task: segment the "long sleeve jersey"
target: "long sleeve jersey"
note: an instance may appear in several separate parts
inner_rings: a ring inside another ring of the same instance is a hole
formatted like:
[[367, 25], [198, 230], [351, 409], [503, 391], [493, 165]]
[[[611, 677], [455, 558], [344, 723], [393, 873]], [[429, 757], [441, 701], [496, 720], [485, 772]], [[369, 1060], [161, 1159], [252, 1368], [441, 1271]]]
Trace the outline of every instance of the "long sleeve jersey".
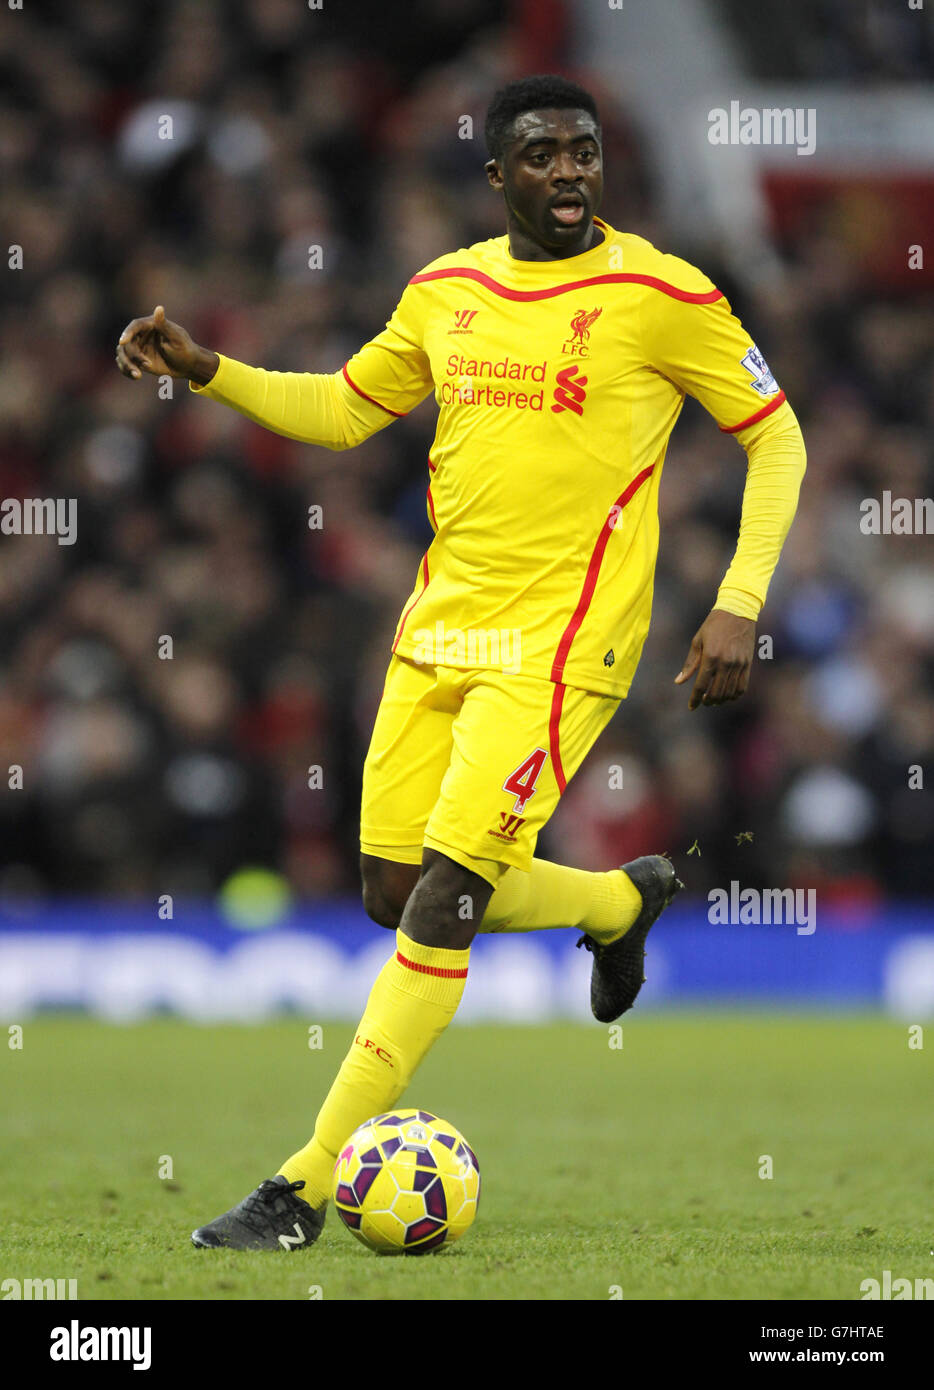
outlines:
[[543, 262], [514, 259], [506, 235], [442, 256], [412, 278], [386, 328], [334, 374], [272, 373], [223, 357], [212, 382], [193, 391], [231, 406], [258, 423], [290, 438], [337, 449], [351, 448], [413, 409], [433, 390], [440, 412], [428, 464], [427, 511], [434, 534], [400, 617], [392, 649], [400, 655], [451, 666], [492, 665], [503, 633], [513, 654], [519, 634], [522, 673], [591, 691], [623, 696], [628, 692], [649, 626], [658, 542], [658, 494], [667, 444], [687, 393], [697, 398], [724, 432], [734, 435], [747, 453], [747, 472], [738, 544], [713, 606], [744, 617], [757, 618], [793, 517], [805, 464], [805, 448], [795, 415], [760, 352], [720, 291], [695, 267], [595, 218], [604, 240], [578, 257]]

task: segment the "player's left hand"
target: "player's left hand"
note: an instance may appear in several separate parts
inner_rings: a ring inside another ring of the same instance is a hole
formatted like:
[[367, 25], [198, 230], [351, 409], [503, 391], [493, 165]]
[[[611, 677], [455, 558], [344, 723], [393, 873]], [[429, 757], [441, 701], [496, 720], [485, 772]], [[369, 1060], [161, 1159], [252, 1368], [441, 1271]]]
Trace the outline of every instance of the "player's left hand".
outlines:
[[681, 671], [675, 679], [675, 684], [681, 684], [697, 673], [688, 708], [692, 711], [700, 705], [716, 705], [739, 698], [746, 691], [755, 650], [756, 622], [714, 608], [693, 637], [688, 656]]

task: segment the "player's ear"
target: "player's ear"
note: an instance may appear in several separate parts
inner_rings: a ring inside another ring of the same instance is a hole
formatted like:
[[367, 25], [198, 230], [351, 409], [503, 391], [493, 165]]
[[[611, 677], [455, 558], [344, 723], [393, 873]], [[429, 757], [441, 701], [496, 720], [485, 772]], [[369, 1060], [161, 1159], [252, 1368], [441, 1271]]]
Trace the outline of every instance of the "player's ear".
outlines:
[[503, 176], [498, 160], [492, 159], [485, 164], [484, 169], [490, 184], [494, 189], [501, 190], [503, 186]]

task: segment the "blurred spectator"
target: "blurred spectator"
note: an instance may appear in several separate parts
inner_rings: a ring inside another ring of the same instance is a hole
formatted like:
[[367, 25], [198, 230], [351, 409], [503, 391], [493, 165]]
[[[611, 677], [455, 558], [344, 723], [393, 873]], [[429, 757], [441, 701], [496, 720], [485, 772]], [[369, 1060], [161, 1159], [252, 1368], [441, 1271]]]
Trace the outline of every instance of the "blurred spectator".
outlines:
[[[172, 400], [116, 374], [112, 346], [127, 320], [160, 302], [204, 344], [273, 369], [332, 371], [384, 324], [409, 276], [437, 254], [503, 232], [502, 205], [484, 183], [482, 141], [458, 139], [458, 118], [470, 113], [478, 131], [491, 90], [523, 68], [523, 37], [492, 0], [422, 0], [406, 7], [407, 24], [387, 27], [376, 0], [310, 11], [286, 0], [170, 1], [156, 8], [83, 0], [10, 19], [1, 56], [0, 156], [9, 243], [25, 248], [0, 312], [0, 497], [77, 497], [78, 543], [67, 548], [46, 537], [3, 537], [0, 553], [0, 747], [3, 768], [23, 766], [23, 787], [0, 795], [0, 896], [77, 892], [132, 896], [213, 892], [238, 865], [271, 865], [311, 896], [355, 890], [360, 772], [397, 617], [427, 539], [426, 461], [435, 415], [431, 401], [351, 455], [299, 446], [176, 389]], [[787, 291], [747, 302], [724, 281], [715, 246], [666, 246], [639, 141], [617, 96], [595, 88], [604, 111], [609, 221], [701, 263], [756, 334], [804, 425], [811, 463], [799, 514], [758, 630], [773, 639], [739, 705], [687, 713], [687, 691], [671, 685], [733, 552], [744, 471], [743, 453], [690, 401], [672, 439], [662, 491], [662, 538], [652, 630], [633, 691], [542, 837], [541, 851], [594, 869], [660, 848], [691, 859], [691, 887], [818, 882], [842, 901], [934, 892], [931, 800], [908, 786], [911, 765], [934, 777], [934, 582], [926, 537], [861, 535], [862, 497], [932, 495], [931, 414], [934, 305], [872, 295], [830, 227], [787, 244]], [[788, 42], [803, 75], [858, 75], [872, 58], [892, 77], [915, 73], [927, 52], [893, 17], [860, 43], [840, 4], [819, 5], [808, 42]], [[308, 529], [309, 506], [323, 507], [324, 528]], [[308, 247], [322, 247], [322, 268], [308, 269]], [[172, 138], [155, 138], [167, 115]]]

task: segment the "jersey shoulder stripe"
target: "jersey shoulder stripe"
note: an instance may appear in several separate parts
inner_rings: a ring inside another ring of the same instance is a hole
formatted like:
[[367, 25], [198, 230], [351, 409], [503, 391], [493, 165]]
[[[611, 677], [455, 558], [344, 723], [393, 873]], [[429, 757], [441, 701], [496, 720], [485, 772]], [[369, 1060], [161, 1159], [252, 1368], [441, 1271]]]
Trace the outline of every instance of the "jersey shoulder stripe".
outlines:
[[699, 269], [679, 258], [660, 251], [643, 237], [619, 232], [597, 219], [606, 239], [600, 246], [566, 262], [519, 262], [510, 257], [507, 236], [487, 240], [434, 259], [409, 280], [410, 287], [452, 280], [471, 281], [504, 299], [516, 302], [532, 302], [549, 299], [606, 284], [633, 284], [655, 290], [681, 302], [704, 305], [724, 300], [724, 295]]
[[635, 273], [613, 272], [589, 277], [535, 290], [521, 290], [503, 284], [484, 272], [469, 266], [455, 266], [448, 268], [423, 272], [413, 277], [408, 284], [415, 285], [437, 280], [453, 278], [471, 280], [482, 285], [504, 299], [523, 302], [551, 299], [561, 295], [604, 284], [629, 283], [644, 285], [688, 303], [709, 304], [723, 298], [722, 292], [715, 288], [700, 292], [686, 291], [671, 283], [652, 276]]
[[[614, 243], [622, 259], [625, 270], [653, 276], [680, 289], [685, 295], [701, 295], [715, 289], [713, 283], [701, 269], [680, 257], [661, 250], [642, 237], [626, 233], [616, 233]], [[718, 297], [724, 297], [720, 291]]]

